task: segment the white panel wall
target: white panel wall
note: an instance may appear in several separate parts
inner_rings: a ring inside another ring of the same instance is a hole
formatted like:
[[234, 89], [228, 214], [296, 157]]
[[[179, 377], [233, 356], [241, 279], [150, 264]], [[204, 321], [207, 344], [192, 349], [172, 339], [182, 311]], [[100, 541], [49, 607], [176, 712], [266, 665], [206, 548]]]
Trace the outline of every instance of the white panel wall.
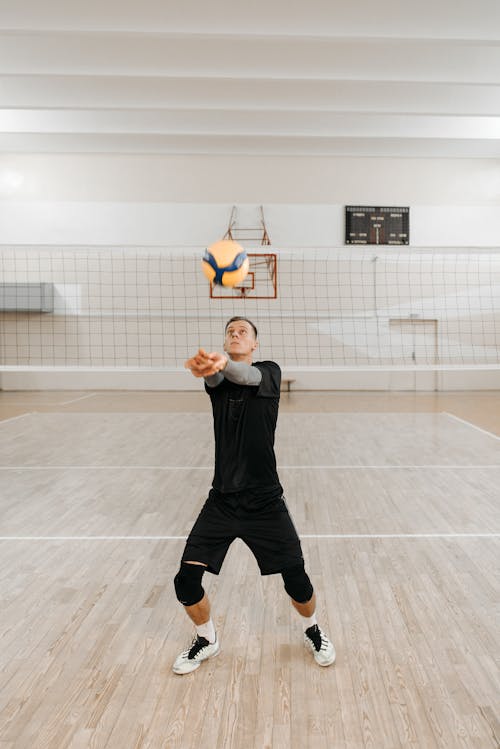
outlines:
[[[0, 245], [97, 245], [177, 247], [204, 247], [220, 238], [226, 231], [231, 211], [231, 204], [118, 203], [72, 202], [11, 202], [0, 203]], [[498, 247], [500, 243], [500, 208], [488, 206], [439, 206], [417, 205], [410, 208], [410, 244], [415, 247]], [[338, 247], [344, 243], [344, 205], [264, 204], [266, 223], [274, 247]], [[254, 213], [258, 224], [257, 206], [238, 205], [242, 214]]]
[[381, 204], [498, 206], [500, 202], [500, 160], [490, 159], [361, 158], [308, 156], [222, 156], [130, 155], [0, 154], [0, 198], [4, 200], [56, 202], [60, 201], [184, 203], [224, 203], [329, 204], [374, 203]]
[[0, 156], [0, 244], [87, 244], [106, 245], [202, 246], [224, 234], [232, 204], [254, 206], [263, 204], [273, 244], [287, 246], [340, 246], [343, 242], [344, 204], [410, 205], [411, 209], [411, 243], [415, 246], [498, 246], [500, 234], [500, 160], [365, 159], [304, 157], [120, 156], [36, 155]]

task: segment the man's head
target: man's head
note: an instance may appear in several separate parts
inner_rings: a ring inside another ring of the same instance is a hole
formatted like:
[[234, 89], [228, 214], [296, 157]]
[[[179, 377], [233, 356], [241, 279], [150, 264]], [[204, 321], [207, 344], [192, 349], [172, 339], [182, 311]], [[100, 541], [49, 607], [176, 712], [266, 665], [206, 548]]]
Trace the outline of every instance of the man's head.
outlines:
[[230, 319], [226, 324], [225, 328], [224, 351], [235, 361], [247, 361], [251, 362], [253, 352], [257, 347], [258, 343], [257, 338], [257, 328], [251, 321], [244, 317], [236, 316]]

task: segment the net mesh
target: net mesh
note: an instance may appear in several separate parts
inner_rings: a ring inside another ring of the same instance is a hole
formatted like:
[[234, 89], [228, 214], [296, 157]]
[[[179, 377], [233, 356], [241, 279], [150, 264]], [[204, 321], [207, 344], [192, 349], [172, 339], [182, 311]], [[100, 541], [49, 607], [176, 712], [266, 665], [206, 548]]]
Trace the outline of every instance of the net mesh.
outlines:
[[[283, 366], [315, 369], [353, 367], [381, 367], [500, 366], [500, 249], [396, 249], [376, 247], [376, 252], [359, 248], [272, 250], [277, 257], [275, 279], [271, 279], [268, 268], [261, 258], [258, 273], [265, 276], [250, 289], [212, 294], [199, 266], [203, 248], [193, 249], [46, 248], [1, 248], [0, 253], [0, 368], [5, 369], [49, 367], [159, 369], [183, 368], [183, 363], [200, 345], [210, 350], [221, 350], [223, 322], [235, 314], [251, 318], [259, 328], [260, 359], [273, 358]], [[276, 283], [276, 297], [266, 292]], [[262, 256], [262, 248], [251, 252]]]

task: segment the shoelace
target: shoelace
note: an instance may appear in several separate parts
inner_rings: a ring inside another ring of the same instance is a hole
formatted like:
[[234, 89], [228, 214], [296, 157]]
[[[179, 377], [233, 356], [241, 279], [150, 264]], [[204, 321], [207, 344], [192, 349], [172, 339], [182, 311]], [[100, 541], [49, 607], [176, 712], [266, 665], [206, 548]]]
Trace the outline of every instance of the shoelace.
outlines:
[[306, 630], [306, 636], [310, 639], [314, 646], [315, 650], [319, 652], [322, 649], [327, 649], [327, 642], [317, 624], [312, 626]]
[[192, 644], [190, 650], [186, 651], [188, 659], [194, 659], [201, 650], [209, 645], [209, 641], [203, 637], [198, 636], [193, 639]]

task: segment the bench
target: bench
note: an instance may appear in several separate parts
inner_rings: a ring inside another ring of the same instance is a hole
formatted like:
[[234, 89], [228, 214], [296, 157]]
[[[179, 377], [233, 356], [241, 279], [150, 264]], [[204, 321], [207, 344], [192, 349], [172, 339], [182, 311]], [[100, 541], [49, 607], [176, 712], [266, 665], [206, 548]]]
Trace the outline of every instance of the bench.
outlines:
[[291, 390], [291, 386], [295, 381], [295, 379], [289, 378], [282, 378], [281, 383], [281, 390], [288, 392], [292, 391]]

